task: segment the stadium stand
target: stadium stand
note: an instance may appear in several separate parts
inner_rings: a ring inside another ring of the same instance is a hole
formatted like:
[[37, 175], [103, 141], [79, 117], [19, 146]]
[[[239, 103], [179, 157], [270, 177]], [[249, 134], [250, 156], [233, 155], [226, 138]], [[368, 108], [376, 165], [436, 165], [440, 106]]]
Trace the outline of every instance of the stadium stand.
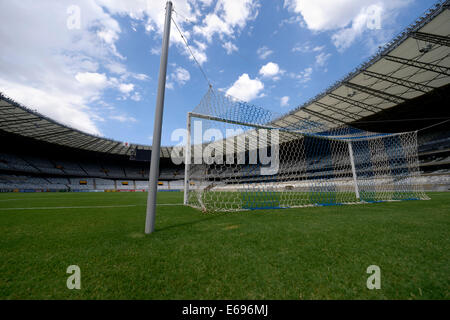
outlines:
[[0, 162], [2, 166], [8, 169], [21, 172], [39, 172], [39, 170], [32, 166], [28, 163], [19, 157], [15, 155], [11, 154], [0, 154]]
[[114, 180], [97, 178], [93, 180], [95, 180], [95, 189], [100, 190], [116, 190], [117, 182]]

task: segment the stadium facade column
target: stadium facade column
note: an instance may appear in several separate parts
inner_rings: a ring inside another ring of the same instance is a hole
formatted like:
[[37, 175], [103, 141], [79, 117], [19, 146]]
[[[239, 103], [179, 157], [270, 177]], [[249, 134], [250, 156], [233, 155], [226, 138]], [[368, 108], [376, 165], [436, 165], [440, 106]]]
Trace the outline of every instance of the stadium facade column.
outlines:
[[357, 199], [360, 200], [359, 188], [358, 188], [356, 171], [354, 159], [354, 155], [351, 141], [348, 141], [348, 146], [350, 158], [351, 165], [353, 178], [354, 182], [355, 194]]
[[152, 233], [154, 229], [156, 209], [157, 186], [159, 175], [160, 151], [164, 100], [166, 81], [167, 65], [169, 45], [172, 8], [172, 1], [167, 1], [166, 6], [166, 10], [164, 31], [162, 45], [158, 86], [155, 114], [154, 127], [152, 143], [152, 150], [150, 167], [149, 184], [145, 228], [145, 233], [148, 234]]

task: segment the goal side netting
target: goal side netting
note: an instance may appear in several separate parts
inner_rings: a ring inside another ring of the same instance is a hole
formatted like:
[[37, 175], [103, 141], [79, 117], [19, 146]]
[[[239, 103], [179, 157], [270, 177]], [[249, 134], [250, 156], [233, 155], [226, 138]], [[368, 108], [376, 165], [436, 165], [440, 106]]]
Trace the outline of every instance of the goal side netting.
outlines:
[[184, 153], [186, 163], [185, 178], [185, 204], [208, 212], [221, 211], [235, 211], [251, 209], [268, 209], [334, 205], [391, 201], [428, 199], [420, 182], [417, 140], [417, 132], [388, 134], [363, 131], [343, 124], [322, 123], [308, 119], [297, 119], [291, 122], [270, 111], [242, 102], [210, 89], [196, 109], [188, 115], [188, 141]]

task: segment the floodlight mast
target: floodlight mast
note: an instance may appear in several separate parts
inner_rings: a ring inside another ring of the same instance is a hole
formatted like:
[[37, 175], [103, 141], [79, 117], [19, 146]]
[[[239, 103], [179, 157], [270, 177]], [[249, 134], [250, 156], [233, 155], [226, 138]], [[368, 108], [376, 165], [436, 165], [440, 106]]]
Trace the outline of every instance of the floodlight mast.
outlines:
[[159, 175], [161, 137], [162, 125], [164, 102], [166, 79], [170, 31], [172, 8], [172, 2], [167, 0], [166, 7], [165, 24], [162, 45], [160, 66], [156, 104], [154, 126], [153, 136], [149, 180], [149, 188], [148, 192], [147, 205], [145, 229], [145, 233], [149, 234], [154, 231], [156, 207], [157, 190], [157, 186]]

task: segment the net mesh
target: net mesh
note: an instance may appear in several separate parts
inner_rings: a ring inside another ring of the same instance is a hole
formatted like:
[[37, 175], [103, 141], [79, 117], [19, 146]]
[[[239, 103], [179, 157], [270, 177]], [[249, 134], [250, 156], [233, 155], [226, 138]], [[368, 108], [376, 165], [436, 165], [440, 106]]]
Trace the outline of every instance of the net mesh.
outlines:
[[364, 131], [342, 124], [320, 123], [301, 118], [287, 126], [276, 125], [281, 116], [268, 110], [239, 101], [211, 88], [191, 115], [190, 140], [186, 171], [186, 204], [208, 212], [219, 211], [233, 211], [249, 209], [268, 209], [323, 205], [334, 205], [383, 201], [428, 199], [421, 186], [417, 147], [417, 132], [385, 134]]

